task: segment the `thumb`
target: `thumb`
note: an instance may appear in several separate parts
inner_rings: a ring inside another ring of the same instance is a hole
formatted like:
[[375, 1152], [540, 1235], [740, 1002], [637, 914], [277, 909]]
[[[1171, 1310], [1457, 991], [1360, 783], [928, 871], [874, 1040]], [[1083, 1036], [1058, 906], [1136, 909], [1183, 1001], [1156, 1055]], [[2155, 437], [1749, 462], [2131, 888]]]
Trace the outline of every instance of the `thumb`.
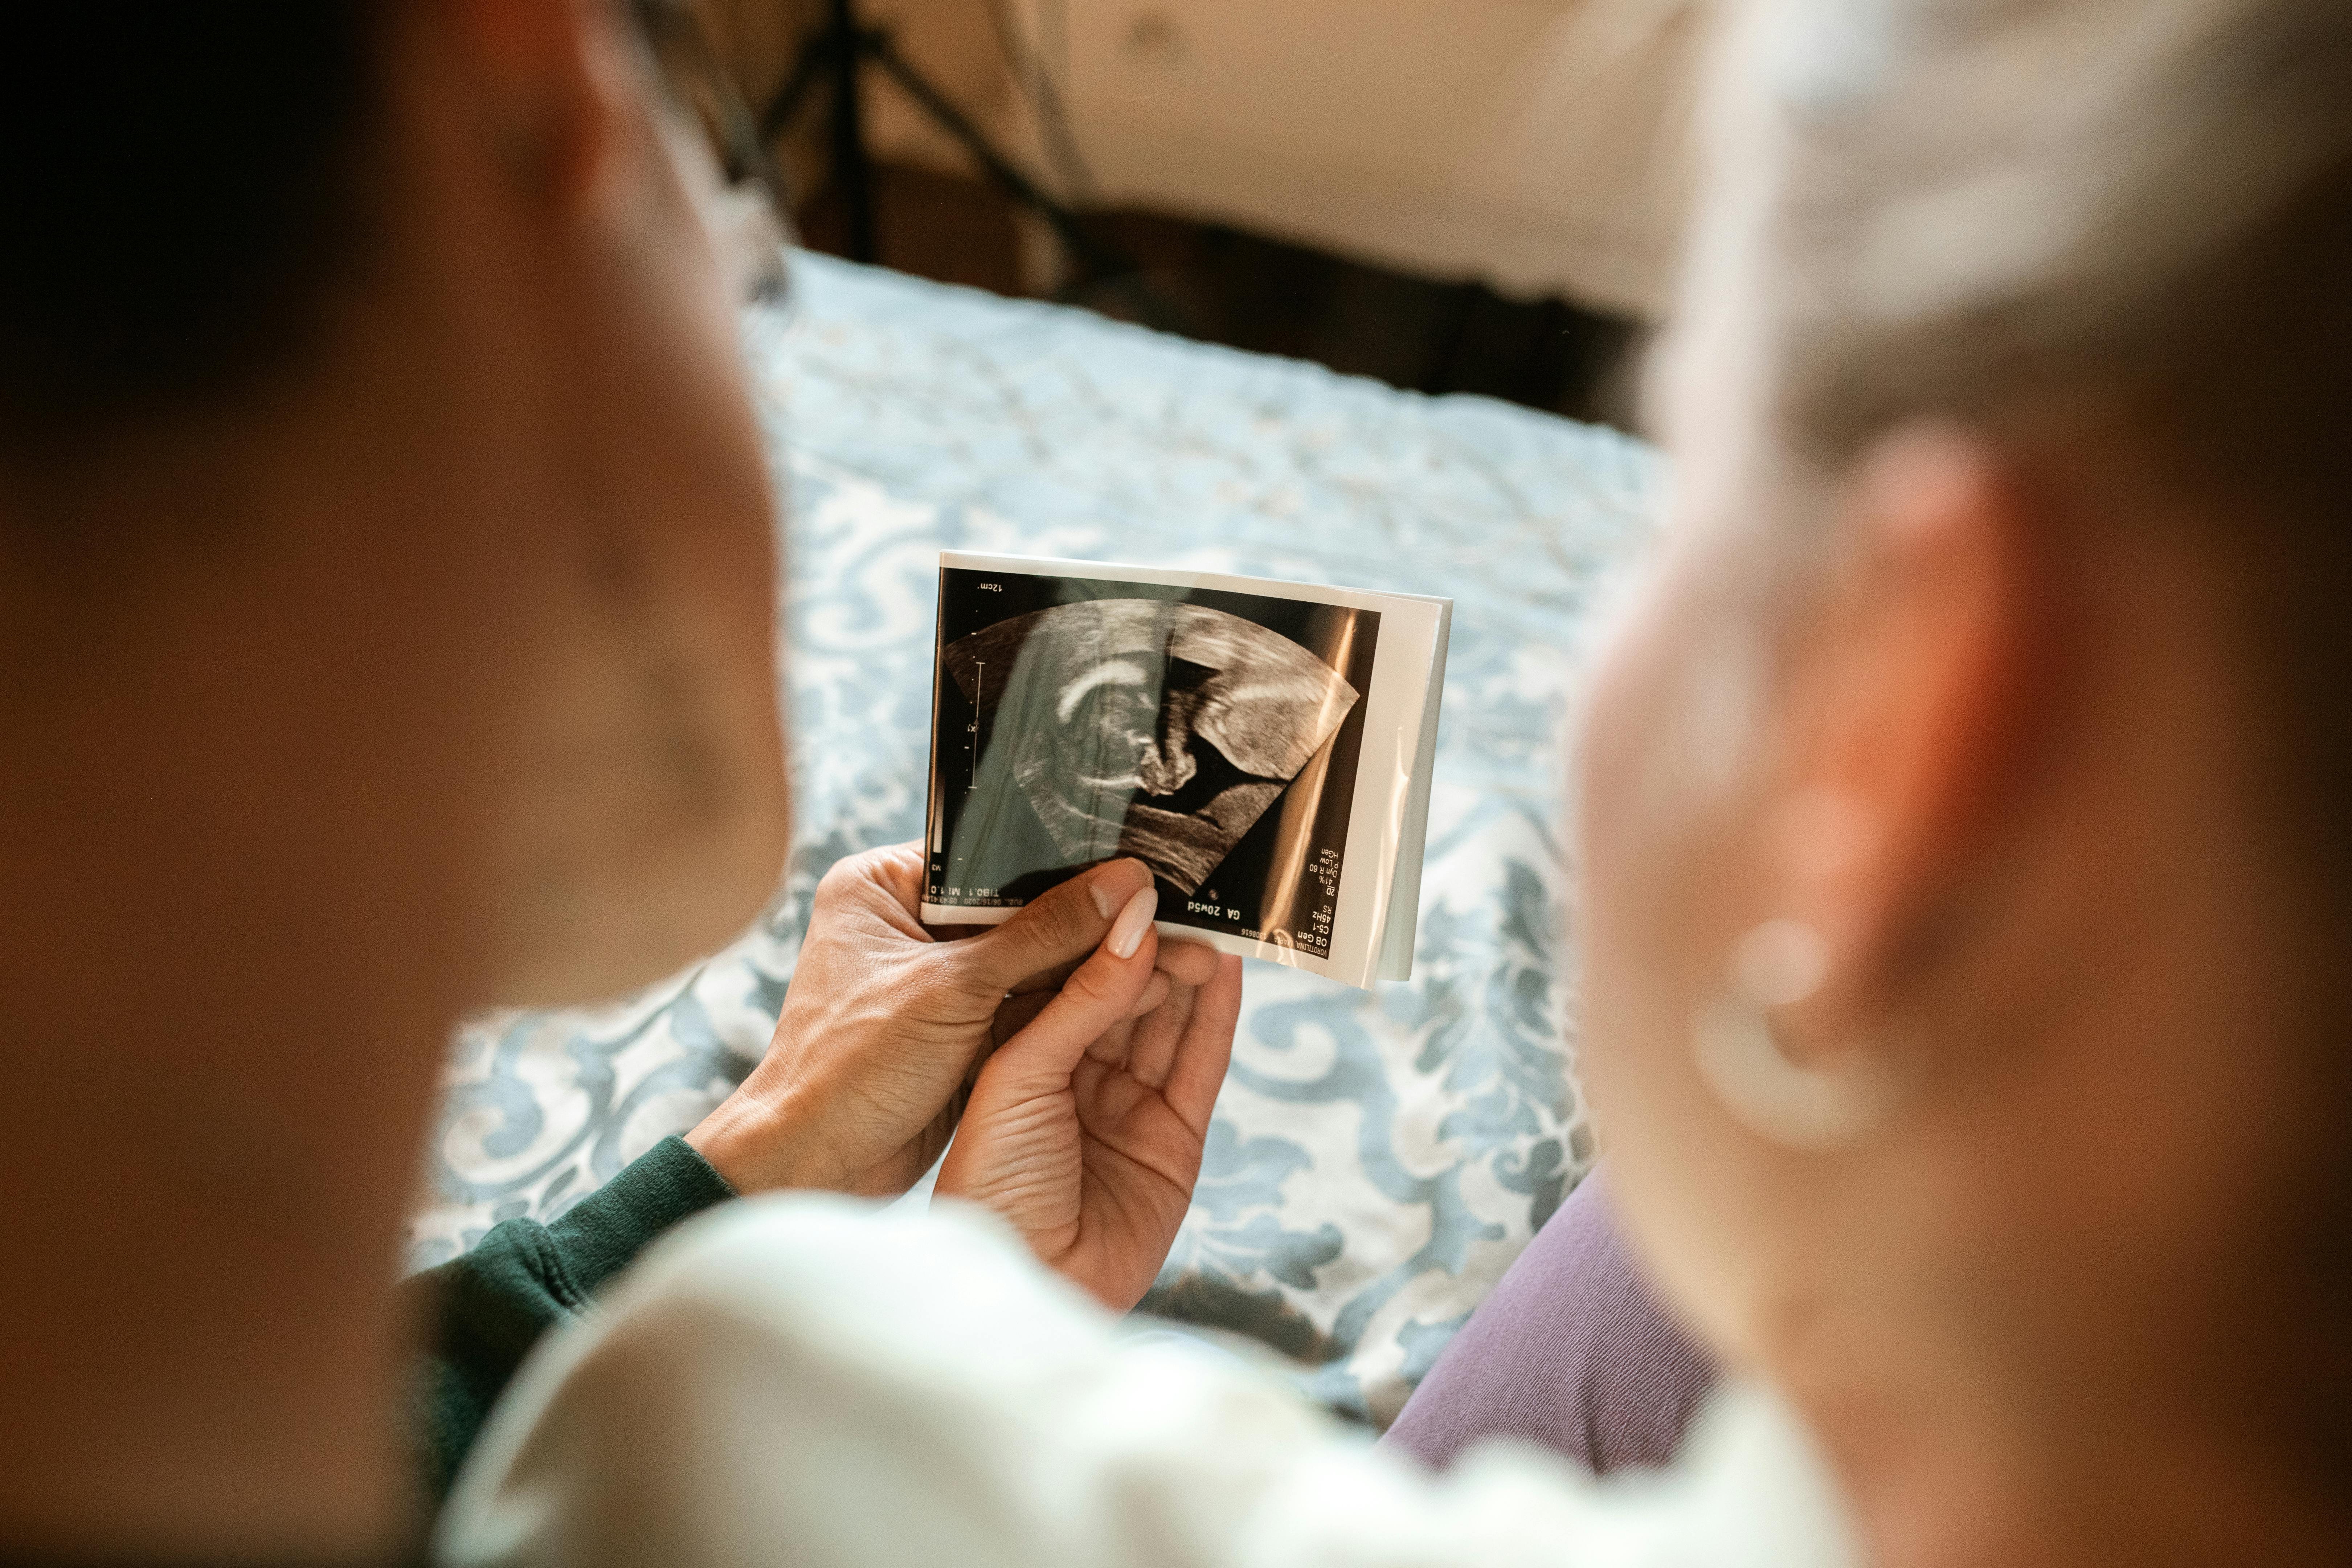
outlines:
[[1118, 913], [1140, 892], [1153, 887], [1151, 872], [1139, 860], [1129, 858], [1108, 861], [1062, 883], [1027, 904], [1001, 924], [952, 944], [974, 987], [1000, 996], [1034, 976], [1076, 963], [1104, 941]]
[[1157, 939], [1151, 921], [1157, 903], [1157, 891], [1148, 881], [1118, 911], [1101, 947], [1072, 973], [1038, 1016], [995, 1051], [987, 1070], [1000, 1084], [1063, 1088], [1089, 1047], [1133, 1012], [1138, 998], [1153, 977]]

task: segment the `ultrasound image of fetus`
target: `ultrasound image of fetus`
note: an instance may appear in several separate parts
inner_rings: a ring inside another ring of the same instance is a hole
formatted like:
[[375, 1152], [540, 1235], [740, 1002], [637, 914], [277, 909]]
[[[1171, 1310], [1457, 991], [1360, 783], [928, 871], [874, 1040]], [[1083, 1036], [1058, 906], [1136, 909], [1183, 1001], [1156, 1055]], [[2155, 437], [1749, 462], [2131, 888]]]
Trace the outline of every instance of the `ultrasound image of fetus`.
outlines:
[[974, 785], [1010, 774], [1059, 849], [1073, 864], [1132, 855], [1181, 891], [1192, 895], [1341, 723], [1360, 695], [1347, 681], [1296, 642], [1237, 616], [1194, 605], [1147, 599], [1074, 602], [1008, 619], [961, 638], [944, 650], [947, 668], [962, 694], [990, 722], [992, 736]]

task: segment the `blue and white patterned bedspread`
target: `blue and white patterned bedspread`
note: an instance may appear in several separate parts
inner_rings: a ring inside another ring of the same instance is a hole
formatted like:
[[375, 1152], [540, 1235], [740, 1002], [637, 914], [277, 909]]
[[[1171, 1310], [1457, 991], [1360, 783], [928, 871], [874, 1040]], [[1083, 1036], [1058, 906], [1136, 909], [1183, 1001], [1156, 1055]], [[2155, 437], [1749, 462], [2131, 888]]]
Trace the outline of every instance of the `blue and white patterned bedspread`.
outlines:
[[1648, 535], [1657, 464], [1638, 442], [1479, 398], [1412, 396], [1305, 365], [1176, 341], [1056, 307], [1006, 300], [815, 257], [795, 256], [795, 303], [749, 326], [751, 353], [773, 407], [774, 459], [790, 498], [787, 651], [798, 828], [787, 887], [754, 930], [694, 970], [617, 1006], [482, 1018], [457, 1040], [410, 1256], [418, 1267], [452, 1256], [504, 1216], [551, 1217], [658, 1138], [698, 1120], [763, 1050], [793, 968], [810, 889], [837, 857], [921, 833], [937, 552], [941, 548], [1099, 559], [1446, 595], [1455, 601], [1413, 980], [1365, 993], [1253, 963], [1240, 1035], [1192, 1215], [1147, 1309], [1257, 1339], [1301, 1363], [1309, 1390], [1337, 1408], [1383, 1426], [1447, 1339], [1582, 1173], [1592, 1150], [1563, 1034], [1571, 973], [1560, 737], [1581, 629], [1604, 580]]

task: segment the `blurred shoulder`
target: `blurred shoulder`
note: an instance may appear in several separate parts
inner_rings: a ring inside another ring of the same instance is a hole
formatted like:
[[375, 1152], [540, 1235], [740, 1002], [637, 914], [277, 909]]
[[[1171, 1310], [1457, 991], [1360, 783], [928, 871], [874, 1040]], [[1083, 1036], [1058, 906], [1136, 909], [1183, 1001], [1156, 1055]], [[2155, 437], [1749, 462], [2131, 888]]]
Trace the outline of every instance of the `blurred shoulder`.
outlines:
[[1729, 1404], [1703, 1470], [1638, 1489], [1608, 1486], [1525, 1447], [1487, 1449], [1437, 1480], [1304, 1403], [1289, 1386], [1213, 1352], [1119, 1337], [1113, 1318], [1038, 1266], [1011, 1234], [980, 1212], [945, 1204], [929, 1215], [801, 1194], [741, 1203], [692, 1223], [646, 1257], [593, 1317], [551, 1338], [524, 1370], [460, 1479], [438, 1533], [443, 1560], [457, 1565], [788, 1563], [833, 1568], [930, 1561], [1022, 1568], [1147, 1563], [1170, 1568], [1241, 1568], [1309, 1561], [1377, 1568], [1717, 1561], [1658, 1552], [1728, 1533], [1745, 1542], [1735, 1562], [1832, 1564], [1809, 1516], [1777, 1521], [1791, 1551], [1759, 1557], [1744, 1516], [1803, 1469], [1769, 1401]]

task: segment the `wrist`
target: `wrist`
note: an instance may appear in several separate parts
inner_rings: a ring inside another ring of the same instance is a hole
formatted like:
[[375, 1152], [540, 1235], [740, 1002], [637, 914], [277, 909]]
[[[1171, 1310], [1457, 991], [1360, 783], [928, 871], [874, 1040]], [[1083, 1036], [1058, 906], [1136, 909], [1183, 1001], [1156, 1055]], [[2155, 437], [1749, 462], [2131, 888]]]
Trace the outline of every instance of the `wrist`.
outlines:
[[837, 1189], [842, 1183], [824, 1169], [818, 1154], [778, 1095], [770, 1092], [756, 1072], [683, 1137], [740, 1195], [779, 1190]]

